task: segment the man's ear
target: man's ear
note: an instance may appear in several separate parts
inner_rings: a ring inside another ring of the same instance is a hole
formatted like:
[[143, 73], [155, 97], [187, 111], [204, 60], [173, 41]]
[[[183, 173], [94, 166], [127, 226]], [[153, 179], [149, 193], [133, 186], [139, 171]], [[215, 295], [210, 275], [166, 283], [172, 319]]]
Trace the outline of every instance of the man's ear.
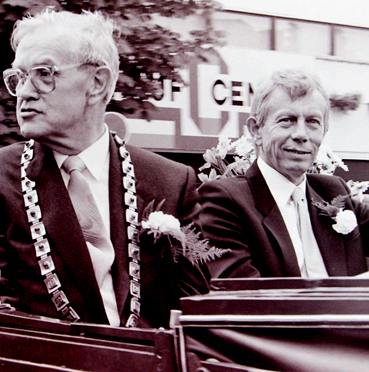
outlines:
[[88, 101], [90, 105], [93, 105], [100, 101], [105, 102], [108, 92], [109, 84], [111, 77], [111, 72], [109, 68], [104, 66], [102, 67], [98, 67], [94, 72], [93, 78], [91, 82], [91, 86], [89, 92], [89, 96]]
[[252, 116], [250, 116], [247, 120], [247, 126], [248, 130], [251, 135], [255, 145], [259, 146], [260, 144], [261, 146], [261, 128], [260, 124], [258, 124], [256, 119]]

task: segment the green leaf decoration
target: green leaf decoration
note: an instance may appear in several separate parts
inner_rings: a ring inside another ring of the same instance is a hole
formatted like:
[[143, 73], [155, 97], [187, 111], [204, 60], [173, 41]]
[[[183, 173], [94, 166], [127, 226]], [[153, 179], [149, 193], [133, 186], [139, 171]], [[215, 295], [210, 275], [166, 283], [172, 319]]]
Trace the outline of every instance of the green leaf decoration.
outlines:
[[181, 254], [185, 257], [194, 265], [200, 263], [204, 263], [221, 257], [225, 253], [230, 251], [230, 249], [223, 249], [210, 246], [207, 239], [200, 239], [200, 232], [195, 232], [194, 223], [192, 223], [181, 228], [184, 233], [186, 237], [185, 242], [185, 247], [181, 247], [178, 249], [182, 249], [182, 252], [174, 252], [174, 257], [178, 257], [179, 254]]
[[340, 209], [344, 209], [345, 205], [344, 199], [348, 197], [348, 195], [345, 196], [339, 195], [333, 199], [330, 203], [326, 202], [327, 201], [320, 202], [313, 200], [312, 199], [312, 204], [321, 210], [320, 214], [323, 215], [328, 216], [332, 218], [336, 217], [336, 216]]
[[162, 207], [165, 201], [165, 199], [163, 199], [157, 206], [155, 210], [156, 211], [161, 211], [162, 209]]
[[153, 199], [145, 208], [143, 211], [142, 218], [143, 221], [147, 221], [149, 217], [149, 216], [153, 211], [154, 213], [154, 207], [155, 199]]
[[340, 209], [344, 207], [345, 205], [344, 199], [348, 197], [348, 195], [346, 196], [338, 195], [338, 196], [334, 198], [331, 202], [331, 205], [335, 207]]

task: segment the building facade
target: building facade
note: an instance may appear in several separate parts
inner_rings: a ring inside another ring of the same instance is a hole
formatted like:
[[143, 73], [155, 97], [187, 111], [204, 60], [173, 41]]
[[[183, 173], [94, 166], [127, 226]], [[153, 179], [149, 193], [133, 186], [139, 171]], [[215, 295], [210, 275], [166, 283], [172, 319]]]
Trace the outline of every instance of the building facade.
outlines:
[[[181, 74], [188, 85], [180, 85], [171, 81], [163, 81], [162, 93], [153, 101], [158, 108], [149, 122], [132, 117], [125, 121], [130, 142], [156, 151], [178, 153], [203, 153], [207, 148], [216, 145], [218, 136], [223, 135], [234, 139], [247, 134], [246, 123], [255, 87], [262, 78], [274, 70], [285, 68], [300, 68], [310, 70], [320, 77], [329, 95], [335, 100], [330, 117], [330, 128], [325, 141], [338, 155], [351, 164], [350, 171], [355, 172], [355, 179], [369, 179], [366, 169], [366, 163], [369, 159], [369, 18], [365, 20], [364, 10], [369, 8], [355, 8], [355, 0], [345, 18], [342, 7], [336, 15], [332, 7], [339, 6], [340, 1], [320, 0], [319, 13], [307, 12], [295, 5], [301, 2], [286, 1], [282, 2], [260, 1], [223, 0], [223, 7], [212, 14], [211, 23], [215, 29], [224, 31], [224, 46], [217, 49], [215, 54], [210, 56], [208, 62], [195, 61]], [[203, 27], [205, 19], [199, 15], [184, 19], [157, 19], [165, 26], [185, 35], [189, 30]], [[313, 11], [315, 2], [309, 2]]]

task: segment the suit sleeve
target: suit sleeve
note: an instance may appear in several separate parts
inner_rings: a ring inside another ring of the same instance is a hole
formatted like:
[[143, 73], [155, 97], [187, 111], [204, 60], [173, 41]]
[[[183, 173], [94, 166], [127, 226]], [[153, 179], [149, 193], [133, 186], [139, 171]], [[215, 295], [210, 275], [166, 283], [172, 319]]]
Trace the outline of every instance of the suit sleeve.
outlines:
[[228, 190], [220, 183], [216, 181], [204, 183], [199, 189], [200, 201], [202, 208], [199, 218], [199, 224], [202, 229], [204, 237], [209, 240], [210, 244], [219, 248], [231, 249], [231, 251], [225, 254], [219, 259], [212, 261], [209, 266], [212, 277], [261, 277], [260, 273], [253, 264], [251, 250], [249, 246], [246, 242], [250, 243], [253, 235], [248, 233], [245, 228], [245, 221], [241, 221], [244, 213], [241, 207], [234, 199]]
[[178, 217], [180, 221], [183, 226], [195, 221], [201, 209], [201, 207], [198, 201], [200, 197], [196, 188], [196, 178], [194, 170], [188, 166], [186, 168], [186, 173], [184, 183], [183, 190], [180, 197], [178, 211]]
[[12, 266], [12, 262], [15, 259], [11, 257], [11, 251], [8, 246], [7, 235], [6, 220], [7, 212], [3, 203], [3, 199], [0, 199], [0, 302], [5, 303], [9, 303], [16, 307], [19, 301], [19, 294], [16, 289], [11, 278], [11, 275], [16, 273], [16, 268]]
[[364, 253], [366, 257], [369, 257], [369, 206], [367, 203], [361, 202], [355, 199], [351, 199], [354, 207], [355, 214], [357, 219], [361, 237], [363, 245]]
[[[362, 242], [365, 256], [369, 258], [369, 206], [366, 202], [361, 202], [356, 198], [349, 197], [351, 201], [353, 210], [356, 216], [360, 232]], [[338, 177], [341, 183], [346, 190], [348, 195], [350, 195], [350, 190], [346, 182], [342, 178]]]

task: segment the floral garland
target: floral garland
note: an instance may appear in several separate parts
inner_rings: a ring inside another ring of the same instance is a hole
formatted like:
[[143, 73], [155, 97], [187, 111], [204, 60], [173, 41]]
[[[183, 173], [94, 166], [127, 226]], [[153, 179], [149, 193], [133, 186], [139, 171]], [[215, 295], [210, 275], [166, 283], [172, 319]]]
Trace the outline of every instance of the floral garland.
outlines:
[[[206, 150], [203, 156], [206, 163], [199, 168], [200, 172], [198, 176], [203, 183], [222, 177], [233, 177], [239, 175], [244, 175], [255, 159], [255, 153], [254, 146], [251, 141], [244, 136], [233, 142], [228, 137], [220, 136], [218, 140], [217, 146]], [[317, 156], [307, 173], [315, 173], [320, 174], [333, 175], [335, 171], [338, 167], [346, 171], [350, 170], [340, 157], [335, 154], [328, 145], [324, 144], [320, 146]], [[369, 187], [369, 181], [355, 181], [351, 180], [347, 182], [350, 189], [350, 195], [356, 198], [362, 202], [364, 199], [364, 193]], [[228, 162], [229, 157], [231, 151], [233, 154], [233, 162]], [[208, 175], [202, 171], [209, 169]]]
[[316, 173], [320, 174], [333, 175], [335, 171], [338, 167], [342, 169], [347, 172], [349, 168], [344, 163], [341, 158], [332, 151], [328, 145], [322, 144], [319, 149], [318, 153], [312, 165], [308, 171], [308, 173]]
[[[203, 156], [206, 162], [203, 166], [199, 168], [201, 172], [206, 169], [211, 169], [208, 175], [204, 173], [200, 173], [198, 176], [203, 183], [212, 180], [222, 177], [231, 177], [239, 175], [244, 175], [246, 171], [256, 158], [254, 147], [251, 141], [244, 136], [232, 143], [229, 138], [221, 136], [217, 146], [207, 150]], [[232, 163], [227, 162], [226, 157], [229, 151], [234, 152]]]
[[369, 181], [357, 181], [349, 180], [347, 183], [350, 189], [351, 195], [352, 197], [356, 197], [361, 203], [364, 199], [364, 193], [369, 187]]
[[[217, 146], [207, 150], [202, 156], [206, 162], [203, 166], [198, 169], [202, 172], [206, 169], [210, 169], [209, 175], [200, 172], [199, 178], [203, 183], [221, 177], [231, 177], [239, 175], [244, 175], [247, 170], [256, 158], [254, 146], [252, 142], [244, 136], [233, 142], [229, 138], [222, 136], [219, 137]], [[327, 145], [321, 145], [318, 153], [312, 165], [307, 173], [315, 173], [333, 175], [338, 166], [345, 171], [348, 171], [348, 167], [344, 163]], [[230, 156], [229, 152], [233, 152], [233, 162], [228, 162], [226, 158]], [[357, 190], [363, 190], [363, 184], [355, 184]]]

